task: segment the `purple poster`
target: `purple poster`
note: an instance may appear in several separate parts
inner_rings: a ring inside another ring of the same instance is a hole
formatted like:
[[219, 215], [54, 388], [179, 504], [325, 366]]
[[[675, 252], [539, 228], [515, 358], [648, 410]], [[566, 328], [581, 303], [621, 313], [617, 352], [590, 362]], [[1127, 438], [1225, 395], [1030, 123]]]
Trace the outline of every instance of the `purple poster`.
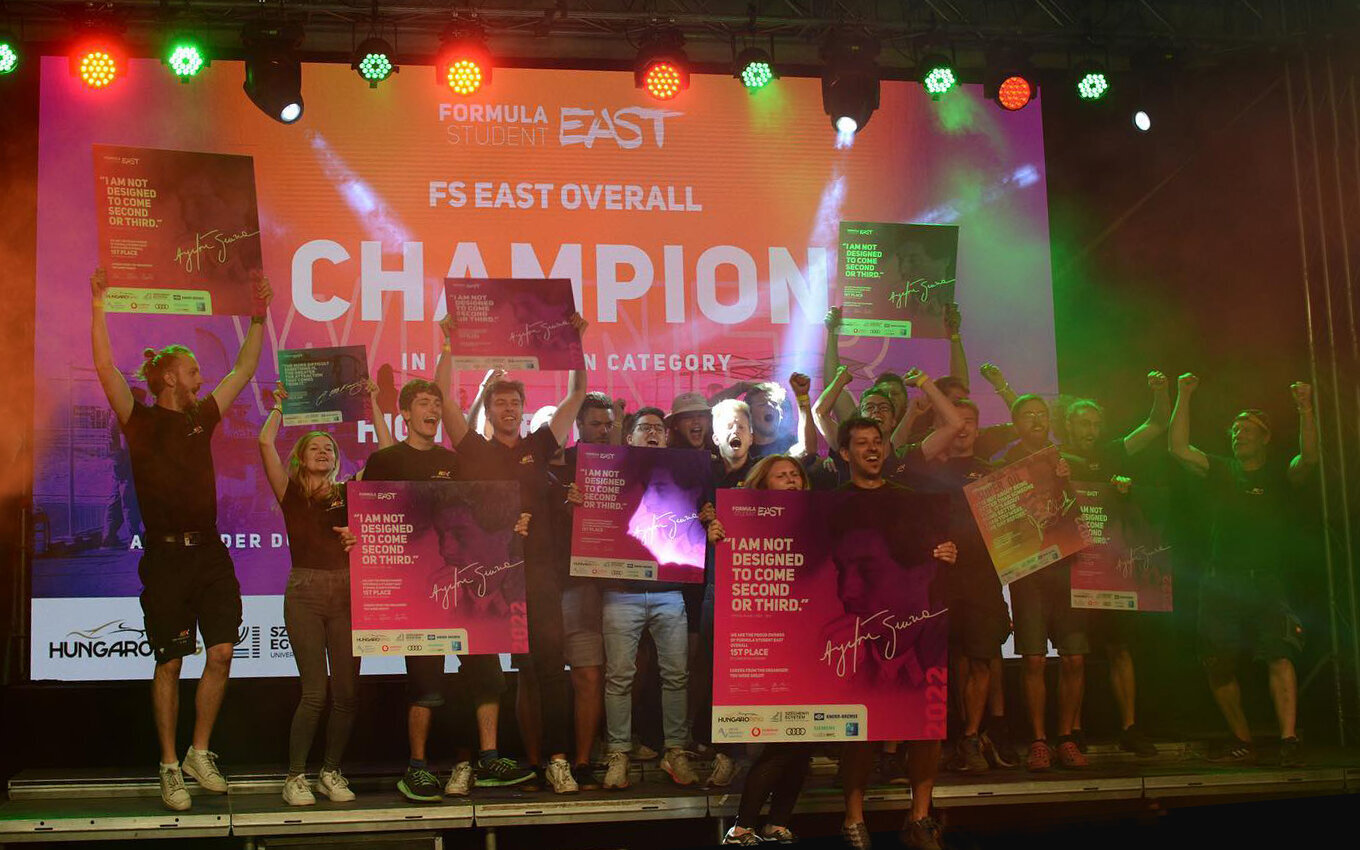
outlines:
[[460, 279], [452, 278], [445, 281], [448, 310], [455, 320], [457, 330], [452, 339], [454, 368], [458, 370], [481, 370], [497, 368], [513, 371], [561, 371], [584, 368], [584, 356], [580, 335], [569, 319], [577, 311], [570, 279]]
[[107, 312], [134, 312], [164, 315], [250, 315], [253, 301], [252, 274], [262, 270], [261, 246], [252, 157], [245, 156], [93, 145], [95, 194], [101, 264], [107, 271], [110, 283], [104, 300]]
[[704, 578], [706, 530], [697, 515], [712, 487], [712, 455], [702, 450], [579, 444], [576, 482], [586, 501], [574, 511], [570, 572], [575, 576], [670, 582], [701, 583]]
[[1163, 543], [1157, 530], [1128, 496], [1120, 494], [1107, 484], [1077, 483], [1076, 487], [1082, 526], [1092, 545], [1073, 556], [1070, 574], [1072, 607], [1119, 611], [1173, 611], [1170, 546]]
[[283, 402], [283, 426], [328, 424], [369, 419], [371, 412], [367, 355], [364, 346], [352, 346], [282, 350], [278, 351], [278, 375], [289, 395]]
[[944, 566], [933, 558], [933, 548], [945, 539], [948, 522], [948, 496], [895, 490], [812, 492], [719, 490], [717, 511], [727, 536], [716, 548], [713, 741], [939, 740], [946, 736], [948, 622], [942, 592]]
[[840, 223], [840, 267], [843, 319], [840, 333], [851, 336], [902, 338], [947, 338], [949, 334], [944, 321], [947, 306], [956, 300], [956, 281], [958, 226], [942, 225], [858, 222]]
[[353, 651], [356, 656], [482, 654], [528, 651], [524, 564], [521, 538], [512, 531], [521, 511], [516, 482], [380, 482], [352, 481], [347, 484], [350, 525], [359, 542], [350, 552]]

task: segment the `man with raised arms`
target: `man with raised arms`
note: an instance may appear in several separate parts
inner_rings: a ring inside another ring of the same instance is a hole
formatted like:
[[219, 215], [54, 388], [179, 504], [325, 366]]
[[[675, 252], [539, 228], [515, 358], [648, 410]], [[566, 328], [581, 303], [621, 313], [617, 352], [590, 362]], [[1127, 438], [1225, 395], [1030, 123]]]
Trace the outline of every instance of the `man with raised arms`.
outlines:
[[[258, 364], [272, 291], [266, 277], [255, 275], [252, 318], [233, 367], [205, 399], [197, 398], [204, 382], [194, 353], [180, 344], [146, 350], [138, 375], [146, 380], [155, 404], [138, 404], [113, 358], [104, 307], [107, 276], [102, 267], [92, 274], [92, 349], [98, 380], [127, 439], [134, 483], [146, 532], [145, 551], [139, 564], [146, 632], [155, 657], [152, 703], [160, 750], [160, 788], [163, 804], [179, 812], [192, 806], [181, 772], [196, 780], [204, 790], [226, 794], [228, 787], [208, 743], [224, 694], [242, 616], [240, 588], [229, 553], [218, 535], [216, 484], [210, 440], [225, 411], [253, 377]], [[195, 720], [192, 741], [181, 766], [177, 757], [176, 730], [182, 658], [197, 652], [196, 630], [202, 634], [206, 663], [195, 694]]]

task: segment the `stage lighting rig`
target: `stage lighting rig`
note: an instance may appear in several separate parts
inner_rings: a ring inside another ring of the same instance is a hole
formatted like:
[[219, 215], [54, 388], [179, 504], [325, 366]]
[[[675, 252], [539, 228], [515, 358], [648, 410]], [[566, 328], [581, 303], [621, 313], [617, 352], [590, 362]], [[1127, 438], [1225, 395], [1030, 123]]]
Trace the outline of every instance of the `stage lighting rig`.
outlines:
[[373, 88], [399, 70], [395, 62], [393, 48], [385, 39], [371, 35], [357, 46], [351, 67]]
[[437, 81], [456, 94], [466, 96], [474, 94], [491, 81], [493, 62], [487, 46], [484, 28], [477, 21], [461, 20], [450, 25], [441, 36], [441, 45], [436, 62]]
[[761, 48], [749, 47], [740, 52], [736, 59], [734, 76], [740, 80], [750, 94], [762, 89], [779, 76], [775, 69], [769, 52]]
[[114, 83], [127, 69], [127, 54], [121, 36], [123, 25], [108, 9], [89, 9], [76, 21], [76, 35], [71, 43], [69, 62], [71, 73], [87, 87], [94, 90], [102, 90]]
[[821, 54], [825, 64], [821, 75], [823, 108], [839, 135], [852, 135], [862, 130], [879, 105], [880, 89], [879, 70], [875, 61], [879, 51], [879, 43], [870, 37], [833, 32], [822, 47]]
[[181, 83], [186, 83], [210, 64], [208, 55], [200, 40], [189, 35], [177, 32], [168, 41], [162, 56], [162, 63], [169, 67]]
[[997, 50], [989, 51], [986, 62], [987, 66], [983, 82], [983, 96], [993, 100], [1004, 110], [1013, 112], [1022, 109], [1030, 103], [1038, 93], [1037, 75], [1023, 52], [1014, 48], [1004, 48]]
[[942, 54], [931, 54], [922, 58], [918, 65], [919, 79], [923, 87], [932, 100], [938, 101], [943, 95], [957, 86], [958, 82], [958, 77], [951, 60]]
[[258, 21], [247, 24], [242, 36], [246, 54], [244, 90], [252, 102], [264, 113], [280, 123], [293, 124], [303, 115], [304, 105], [301, 89], [301, 64], [296, 52], [303, 39], [303, 30], [298, 24]]
[[1078, 98], [1083, 102], [1092, 103], [1104, 100], [1111, 87], [1109, 77], [1103, 66], [1089, 63], [1078, 66], [1075, 73], [1076, 81], [1075, 85]]
[[670, 27], [661, 27], [650, 30], [644, 38], [634, 64], [635, 86], [646, 91], [653, 98], [664, 101], [673, 99], [681, 92], [688, 89], [690, 80], [688, 59], [683, 49], [684, 37], [680, 30]]
[[0, 31], [0, 76], [11, 74], [17, 69], [21, 58], [21, 53], [18, 41], [7, 32]]

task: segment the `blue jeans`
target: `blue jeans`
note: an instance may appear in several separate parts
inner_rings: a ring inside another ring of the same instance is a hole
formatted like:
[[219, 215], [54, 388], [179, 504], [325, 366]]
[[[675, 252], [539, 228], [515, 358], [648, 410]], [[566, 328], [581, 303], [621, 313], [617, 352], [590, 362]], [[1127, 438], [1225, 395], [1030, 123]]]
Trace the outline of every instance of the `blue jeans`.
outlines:
[[609, 752], [628, 751], [632, 745], [632, 689], [636, 671], [636, 653], [643, 630], [649, 630], [656, 645], [661, 686], [664, 744], [666, 748], [686, 746], [688, 737], [687, 689], [688, 681], [688, 626], [684, 601], [679, 590], [638, 593], [608, 590], [603, 597], [602, 627], [605, 650], [605, 708]]

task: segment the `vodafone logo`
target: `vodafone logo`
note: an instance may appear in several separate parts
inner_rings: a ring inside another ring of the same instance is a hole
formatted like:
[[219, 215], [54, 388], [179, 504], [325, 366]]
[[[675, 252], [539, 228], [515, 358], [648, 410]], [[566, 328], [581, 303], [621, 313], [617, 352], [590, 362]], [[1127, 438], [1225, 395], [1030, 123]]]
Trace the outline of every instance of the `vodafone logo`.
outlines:
[[761, 731], [759, 727], [752, 727], [752, 728], [750, 733], [752, 737], [760, 737]]

